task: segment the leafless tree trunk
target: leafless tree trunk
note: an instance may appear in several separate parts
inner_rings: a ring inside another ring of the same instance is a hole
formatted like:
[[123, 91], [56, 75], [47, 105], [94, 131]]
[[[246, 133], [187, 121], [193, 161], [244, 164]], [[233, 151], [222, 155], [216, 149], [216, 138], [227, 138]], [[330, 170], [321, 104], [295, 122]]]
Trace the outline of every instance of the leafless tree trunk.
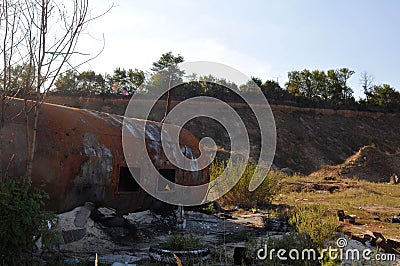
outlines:
[[171, 75], [169, 75], [169, 82], [167, 94], [166, 107], [164, 116], [162, 120], [161, 119], [161, 123], [164, 123], [169, 112], [170, 112], [171, 100], [172, 96], [171, 81]]
[[373, 76], [369, 74], [366, 72], [362, 72], [360, 76], [360, 82], [362, 87], [364, 91], [365, 97], [366, 95], [366, 100], [368, 101], [373, 89], [374, 85], [374, 80]]
[[[88, 10], [89, 4], [88, 0], [72, 0], [68, 1], [56, 0], [3, 0], [0, 12], [2, 21], [0, 30], [2, 34], [3, 42], [2, 50], [3, 54], [2, 84], [1, 97], [2, 102], [1, 113], [1, 123], [6, 122], [6, 106], [5, 102], [10, 100], [15, 95], [24, 97], [25, 106], [22, 112], [25, 116], [27, 148], [26, 176], [31, 178], [33, 163], [37, 144], [37, 135], [40, 107], [47, 93], [51, 89], [59, 74], [67, 68], [71, 68], [70, 58], [74, 55], [86, 55], [75, 51], [77, 42], [89, 22], [98, 17], [88, 17]], [[22, 66], [20, 75], [23, 76], [23, 95], [19, 94], [19, 89], [14, 95], [10, 95], [10, 89], [14, 84], [11, 79], [11, 72], [16, 65]], [[91, 58], [83, 60], [83, 64], [99, 55], [92, 56], [85, 54]], [[111, 8], [99, 16], [108, 12]]]

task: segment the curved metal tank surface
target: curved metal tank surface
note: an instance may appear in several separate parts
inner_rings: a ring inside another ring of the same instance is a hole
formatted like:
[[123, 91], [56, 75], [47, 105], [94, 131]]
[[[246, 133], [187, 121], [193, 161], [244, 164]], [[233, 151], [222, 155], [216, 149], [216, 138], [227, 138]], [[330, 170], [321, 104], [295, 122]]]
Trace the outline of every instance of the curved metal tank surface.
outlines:
[[[123, 117], [106, 113], [51, 104], [43, 103], [40, 108], [37, 135], [37, 143], [33, 166], [32, 179], [34, 186], [40, 187], [48, 193], [50, 198], [46, 205], [48, 209], [60, 212], [68, 211], [89, 201], [101, 206], [105, 206], [114, 208], [121, 213], [144, 210], [150, 208], [155, 199], [142, 189], [133, 178], [125, 160], [122, 144], [122, 133]], [[7, 171], [9, 175], [17, 177], [25, 174], [27, 151], [26, 129], [23, 111], [24, 102], [19, 99], [13, 99], [6, 107], [6, 121], [1, 130], [0, 146], [2, 171]], [[130, 119], [130, 124], [140, 127], [146, 122], [146, 131], [145, 135], [147, 152], [157, 170], [165, 176], [173, 176], [176, 183], [186, 185], [198, 185], [207, 183], [209, 179], [208, 168], [194, 172], [178, 169], [168, 161], [160, 146], [161, 123], [136, 119]], [[179, 145], [186, 156], [199, 157], [199, 141], [188, 131], [183, 128], [180, 134]], [[146, 152], [132, 150], [129, 156], [142, 156]], [[145, 166], [139, 165], [132, 170], [134, 174], [140, 176], [140, 169]], [[29, 121], [33, 120], [32, 112]], [[137, 138], [132, 135], [133, 142]], [[32, 130], [31, 123], [28, 130]]]

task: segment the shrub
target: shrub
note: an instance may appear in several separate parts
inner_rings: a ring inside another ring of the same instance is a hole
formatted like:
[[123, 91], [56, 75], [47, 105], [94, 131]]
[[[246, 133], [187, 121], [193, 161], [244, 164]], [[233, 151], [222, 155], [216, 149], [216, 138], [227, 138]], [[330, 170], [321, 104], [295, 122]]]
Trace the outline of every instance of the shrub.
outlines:
[[12, 178], [4, 175], [0, 183], [0, 264], [12, 265], [17, 264], [30, 259], [32, 251], [34, 250], [35, 242], [41, 237], [44, 245], [50, 237], [50, 232], [48, 227], [48, 223], [55, 223], [55, 215], [40, 208], [44, 205], [44, 201], [49, 196], [42, 191], [34, 191], [30, 190], [31, 186], [31, 181], [27, 178]]
[[200, 243], [200, 239], [195, 237], [191, 235], [187, 236], [179, 233], [170, 236], [163, 245], [164, 248], [172, 250], [192, 250], [198, 248]]
[[[241, 167], [245, 164], [245, 171], [235, 186], [227, 193], [218, 200], [223, 206], [234, 206], [238, 205], [244, 208], [265, 207], [269, 205], [273, 197], [280, 189], [281, 184], [280, 180], [283, 178], [279, 173], [270, 171], [261, 184], [255, 191], [249, 191], [249, 185], [256, 167], [255, 163], [238, 162], [230, 166], [229, 174], [237, 173]], [[214, 161], [210, 167], [210, 179], [214, 180], [223, 173], [226, 168], [226, 162], [216, 162]]]
[[339, 225], [339, 223], [335, 215], [328, 212], [327, 208], [321, 205], [315, 204], [317, 205], [313, 205], [305, 207], [304, 206], [298, 207], [293, 211], [292, 215], [289, 219], [289, 223], [295, 228], [297, 232], [302, 233], [307, 233], [311, 238], [319, 247], [323, 247], [324, 242], [328, 241], [334, 238], [337, 233], [337, 229]]

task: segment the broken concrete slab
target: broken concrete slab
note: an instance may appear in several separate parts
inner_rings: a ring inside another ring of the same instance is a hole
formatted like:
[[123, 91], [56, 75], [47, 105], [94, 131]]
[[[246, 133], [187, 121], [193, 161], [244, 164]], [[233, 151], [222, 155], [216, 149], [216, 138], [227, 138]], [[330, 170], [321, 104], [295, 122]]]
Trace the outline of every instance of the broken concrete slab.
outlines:
[[77, 228], [79, 229], [67, 230], [62, 230], [62, 236], [65, 244], [73, 242], [78, 241], [83, 238], [86, 234], [87, 232], [86, 228]]
[[142, 259], [129, 252], [123, 252], [125, 253], [117, 254], [99, 255], [98, 258], [99, 263], [110, 265], [135, 265], [137, 264], [134, 264]]
[[94, 209], [91, 213], [90, 218], [94, 220], [96, 222], [100, 221], [102, 219], [110, 217], [116, 216], [116, 210], [111, 208], [99, 207], [101, 208]]
[[265, 229], [271, 231], [283, 232], [287, 232], [289, 230], [289, 226], [288, 221], [277, 218], [264, 218]]
[[86, 202], [84, 206], [80, 208], [76, 215], [74, 222], [75, 226], [80, 227], [84, 227], [86, 223], [88, 218], [89, 218], [91, 213], [95, 208], [95, 204], [90, 202]]
[[138, 264], [130, 264], [126, 263], [114, 262], [114, 263], [110, 265], [112, 266], [135, 266]]
[[145, 211], [133, 213], [130, 213], [127, 215], [122, 216], [129, 221], [137, 225], [138, 228], [143, 228], [149, 226], [154, 222], [155, 218], [155, 216], [151, 213], [150, 209]]

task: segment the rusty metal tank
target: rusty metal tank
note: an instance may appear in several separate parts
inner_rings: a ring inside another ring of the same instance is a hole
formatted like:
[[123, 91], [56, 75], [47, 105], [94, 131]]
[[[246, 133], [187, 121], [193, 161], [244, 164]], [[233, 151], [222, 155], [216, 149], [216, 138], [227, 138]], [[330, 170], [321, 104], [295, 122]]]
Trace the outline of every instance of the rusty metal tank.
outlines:
[[[134, 179], [125, 160], [122, 143], [122, 135], [123, 117], [106, 113], [51, 104], [43, 103], [40, 108], [37, 135], [37, 143], [33, 166], [32, 177], [33, 185], [41, 188], [49, 194], [50, 199], [46, 204], [46, 208], [58, 212], [67, 211], [88, 201], [93, 202], [100, 206], [114, 207], [119, 213], [133, 212], [147, 209], [151, 207], [155, 199], [145, 192]], [[1, 170], [15, 177], [25, 175], [27, 152], [26, 129], [23, 108], [24, 102], [19, 99], [13, 99], [6, 105], [6, 121], [0, 132]], [[168, 178], [172, 176], [175, 183], [187, 185], [199, 185], [207, 183], [209, 179], [208, 168], [195, 172], [186, 171], [177, 168], [169, 162], [162, 150], [154, 148], [160, 146], [159, 140], [153, 136], [161, 133], [161, 124], [156, 122], [140, 120], [136, 123], [145, 123], [151, 132], [145, 136], [147, 151], [154, 165], [161, 174]], [[200, 153], [199, 148], [199, 142], [189, 131], [182, 129], [179, 139], [179, 144], [183, 150], [190, 151], [191, 156], [198, 157]], [[132, 151], [132, 156], [141, 155], [144, 151]], [[140, 175], [140, 164], [133, 171]]]

